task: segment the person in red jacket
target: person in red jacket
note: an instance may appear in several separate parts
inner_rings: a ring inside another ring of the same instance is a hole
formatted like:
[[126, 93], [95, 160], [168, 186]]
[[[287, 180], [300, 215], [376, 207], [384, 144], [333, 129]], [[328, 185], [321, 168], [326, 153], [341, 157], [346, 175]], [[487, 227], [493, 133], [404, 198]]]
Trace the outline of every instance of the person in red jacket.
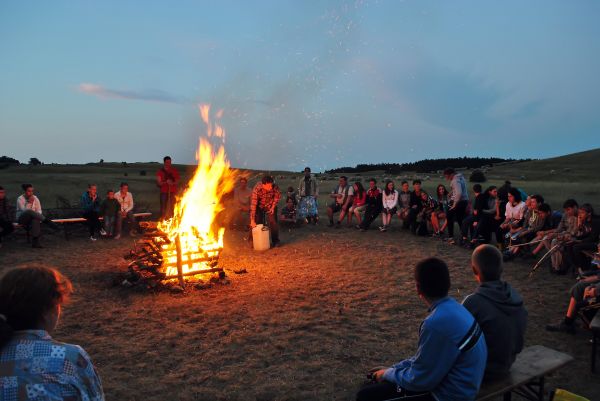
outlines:
[[172, 165], [172, 161], [170, 156], [165, 156], [163, 159], [164, 163], [163, 167], [157, 171], [156, 180], [157, 178], [157, 184], [160, 189], [160, 213], [161, 219], [168, 219], [172, 217], [175, 202], [175, 198], [180, 177], [179, 173]]

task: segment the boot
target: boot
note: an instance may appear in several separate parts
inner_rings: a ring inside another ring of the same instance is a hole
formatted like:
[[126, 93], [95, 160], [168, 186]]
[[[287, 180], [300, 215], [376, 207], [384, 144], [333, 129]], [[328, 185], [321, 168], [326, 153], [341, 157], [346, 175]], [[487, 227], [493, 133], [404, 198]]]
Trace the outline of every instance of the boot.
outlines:
[[43, 248], [43, 247], [40, 243], [39, 237], [33, 237], [32, 240], [32, 247], [35, 248]]

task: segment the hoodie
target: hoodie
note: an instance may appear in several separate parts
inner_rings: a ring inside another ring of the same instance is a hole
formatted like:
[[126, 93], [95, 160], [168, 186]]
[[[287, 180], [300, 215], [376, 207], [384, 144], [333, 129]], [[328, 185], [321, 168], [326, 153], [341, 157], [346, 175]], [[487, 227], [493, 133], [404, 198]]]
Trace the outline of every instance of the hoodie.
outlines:
[[522, 296], [507, 283], [499, 280], [481, 283], [474, 293], [466, 297], [463, 302], [463, 306], [473, 315], [479, 324], [484, 334], [488, 351], [488, 356], [485, 373], [485, 379], [495, 379], [507, 375], [517, 355], [523, 349], [527, 318], [527, 312], [524, 306]]

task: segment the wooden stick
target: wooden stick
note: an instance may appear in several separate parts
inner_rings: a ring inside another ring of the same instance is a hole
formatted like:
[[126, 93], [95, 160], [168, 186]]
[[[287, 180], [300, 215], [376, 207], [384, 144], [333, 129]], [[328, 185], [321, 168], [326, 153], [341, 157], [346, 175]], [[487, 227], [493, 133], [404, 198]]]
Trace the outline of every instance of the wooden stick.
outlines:
[[[218, 261], [218, 257], [212, 257], [210, 258], [200, 258], [191, 260], [181, 261], [181, 264], [184, 265], [184, 264], [189, 266], [190, 265], [197, 263], [205, 262], [210, 263], [215, 263]], [[179, 264], [179, 258], [176, 263], [170, 262], [172, 263], [163, 263], [164, 268], [165, 267], [171, 267], [175, 266]]]
[[529, 277], [533, 277], [532, 276], [541, 264], [555, 249], [561, 245], [562, 244], [556, 244], [544, 255], [542, 257], [531, 270], [529, 274]]
[[540, 242], [544, 241], [544, 239], [539, 239], [541, 240], [536, 240], [521, 244], [513, 245], [508, 246], [508, 248], [514, 248], [519, 247], [536, 244]]
[[[216, 268], [193, 271], [184, 273], [184, 276], [196, 275], [203, 274], [218, 272], [223, 271], [223, 268], [219, 267]], [[171, 275], [173, 276], [167, 276], [163, 278], [165, 280], [177, 278], [179, 277], [177, 276]]]
[[181, 248], [181, 244], [179, 235], [177, 235], [175, 240], [176, 244], [177, 256], [177, 265], [178, 277], [179, 283], [182, 288], [185, 288], [185, 284], [182, 266]]

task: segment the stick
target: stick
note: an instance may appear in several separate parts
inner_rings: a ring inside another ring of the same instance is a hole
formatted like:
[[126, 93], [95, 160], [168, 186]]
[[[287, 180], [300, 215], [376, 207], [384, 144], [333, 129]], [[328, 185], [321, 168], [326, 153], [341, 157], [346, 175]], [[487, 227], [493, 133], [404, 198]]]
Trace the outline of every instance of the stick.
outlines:
[[176, 244], [177, 255], [177, 265], [178, 277], [179, 283], [182, 288], [185, 288], [184, 276], [183, 275], [182, 267], [181, 246], [180, 239], [179, 235], [177, 235], [175, 240]]
[[540, 240], [535, 240], [525, 243], [521, 244], [513, 245], [508, 246], [508, 248], [514, 248], [519, 247], [536, 244], [541, 242], [545, 240], [543, 239], [538, 239]]
[[532, 277], [533, 274], [538, 268], [541, 264], [546, 258], [548, 256], [558, 247], [563, 244], [556, 244], [537, 262], [531, 270], [529, 274], [529, 277]]

